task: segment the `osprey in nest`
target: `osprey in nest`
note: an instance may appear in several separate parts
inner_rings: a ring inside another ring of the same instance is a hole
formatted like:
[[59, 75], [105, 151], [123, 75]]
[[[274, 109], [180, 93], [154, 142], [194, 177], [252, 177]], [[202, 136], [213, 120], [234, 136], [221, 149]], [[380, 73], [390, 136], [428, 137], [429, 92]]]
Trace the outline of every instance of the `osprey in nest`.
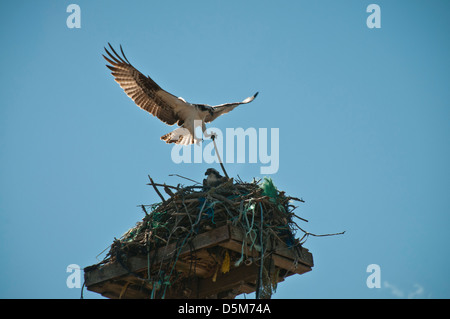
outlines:
[[229, 103], [213, 106], [205, 104], [192, 104], [186, 101], [182, 97], [177, 97], [164, 90], [149, 77], [144, 75], [131, 65], [120, 46], [122, 57], [117, 53], [112, 46], [108, 43], [112, 53], [105, 48], [108, 57], [102, 56], [112, 65], [105, 65], [111, 70], [116, 82], [122, 87], [127, 95], [141, 108], [155, 116], [163, 122], [169, 125], [178, 124], [179, 128], [161, 137], [167, 143], [174, 143], [184, 145], [196, 143], [200, 140], [195, 138], [195, 124], [201, 122], [202, 130], [206, 137], [210, 137], [212, 134], [206, 134], [206, 128], [205, 123], [211, 122], [220, 116], [229, 112], [239, 105], [251, 102], [258, 94], [258, 92], [252, 96], [247, 98], [241, 102]]
[[208, 168], [205, 174], [208, 177], [205, 179], [203, 179], [203, 188], [206, 189], [211, 187], [215, 187], [229, 180], [228, 179], [228, 178], [221, 176], [219, 172], [213, 168]]

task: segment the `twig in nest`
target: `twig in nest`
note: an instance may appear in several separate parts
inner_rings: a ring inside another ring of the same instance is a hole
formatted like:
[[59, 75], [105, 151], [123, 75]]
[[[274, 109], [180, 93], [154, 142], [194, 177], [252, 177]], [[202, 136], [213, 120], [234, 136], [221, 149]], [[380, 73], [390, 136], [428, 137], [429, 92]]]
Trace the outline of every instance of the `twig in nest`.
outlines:
[[309, 221], [305, 219], [296, 215], [295, 213], [291, 213], [293, 216], [303, 221], [307, 222]]
[[154, 189], [161, 199], [164, 204], [165, 200], [164, 198], [157, 188], [151, 177], [148, 174], [148, 179], [149, 177], [150, 182]]
[[345, 233], [345, 231], [337, 233], [323, 234], [318, 234], [308, 233], [309, 235], [317, 237], [321, 237], [330, 236], [341, 235]]
[[164, 184], [164, 190], [171, 198], [172, 196], [173, 198], [174, 194], [168, 186]]
[[197, 184], [202, 184], [192, 179], [176, 174], [169, 174], [169, 176], [178, 176], [178, 177], [186, 179], [193, 182]]
[[309, 235], [316, 237], [323, 237], [330, 236], [341, 235], [345, 233], [345, 231], [337, 233], [323, 234], [317, 234], [311, 233], [306, 231], [300, 227], [294, 222], [293, 222], [304, 234], [300, 240], [298, 241], [301, 242], [302, 242], [303, 238], [305, 238], [306, 236], [305, 242]]
[[301, 199], [294, 197], [289, 196], [288, 198], [289, 200], [293, 200], [301, 202], [305, 203], [303, 202], [306, 202], [302, 199]]
[[144, 205], [139, 205], [142, 209], [147, 217], [148, 213]]
[[178, 190], [180, 189], [177, 187], [164, 184], [154, 183], [153, 184], [149, 183], [146, 185], [153, 185], [162, 187], [166, 187]]

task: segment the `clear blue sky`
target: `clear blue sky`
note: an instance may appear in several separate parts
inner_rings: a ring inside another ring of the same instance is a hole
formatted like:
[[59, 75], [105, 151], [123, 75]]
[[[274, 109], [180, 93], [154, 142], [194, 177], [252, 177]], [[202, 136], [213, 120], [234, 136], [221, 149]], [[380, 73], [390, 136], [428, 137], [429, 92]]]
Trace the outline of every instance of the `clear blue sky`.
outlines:
[[[101, 55], [107, 42], [123, 46], [129, 61], [167, 90], [192, 102], [214, 104], [241, 100], [259, 90], [260, 94], [253, 103], [240, 107], [212, 124], [219, 128], [280, 128], [280, 168], [272, 177], [278, 188], [307, 201], [295, 212], [310, 221], [301, 225], [312, 233], [347, 232], [342, 236], [309, 239], [305, 245], [314, 255], [314, 271], [301, 276], [292, 276], [280, 284], [274, 298], [449, 298], [450, 185], [449, 20], [450, 5], [448, 1], [128, 1], [12, 1], [0, 3], [1, 76], [0, 139], [0, 298], [80, 298], [80, 289], [66, 288], [66, 266], [74, 263], [84, 267], [97, 262], [96, 256], [144, 216], [136, 205], [158, 202], [158, 198], [147, 184], [147, 173], [157, 181], [174, 184], [185, 181], [167, 175], [176, 174], [202, 180], [205, 169], [218, 164], [174, 164], [169, 156], [172, 148], [158, 139], [172, 129], [137, 107], [113, 80]], [[227, 164], [228, 174], [248, 180], [260, 176], [258, 164]], [[73, 2], [81, 7], [81, 29], [66, 28], [67, 6]], [[368, 29], [366, 7], [372, 2], [381, 6], [381, 29]], [[370, 289], [366, 286], [368, 264], [380, 265], [382, 288]], [[85, 291], [85, 298], [98, 298], [97, 294]]]

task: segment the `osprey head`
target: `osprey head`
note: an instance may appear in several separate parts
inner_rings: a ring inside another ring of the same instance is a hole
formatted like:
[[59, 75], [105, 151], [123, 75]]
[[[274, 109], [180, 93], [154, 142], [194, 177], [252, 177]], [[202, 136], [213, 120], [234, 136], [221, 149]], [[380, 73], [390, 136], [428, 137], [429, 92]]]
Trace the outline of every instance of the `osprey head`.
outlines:
[[212, 168], [208, 168], [206, 172], [205, 171], [205, 175], [207, 175], [207, 178], [203, 180], [203, 188], [206, 189], [213, 187], [216, 187], [220, 185], [228, 180], [227, 178], [220, 175], [218, 171]]
[[211, 174], [218, 178], [221, 178], [222, 177], [218, 171], [213, 168], [208, 168], [205, 173], [205, 175], [210, 176], [208, 175], [212, 175]]

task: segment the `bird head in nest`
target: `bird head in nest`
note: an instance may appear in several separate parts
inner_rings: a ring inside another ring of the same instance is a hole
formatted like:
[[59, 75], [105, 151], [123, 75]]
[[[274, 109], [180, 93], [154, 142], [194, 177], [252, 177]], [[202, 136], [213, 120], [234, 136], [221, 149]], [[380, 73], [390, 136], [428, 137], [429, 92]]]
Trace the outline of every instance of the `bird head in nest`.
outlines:
[[205, 173], [206, 176], [212, 175], [217, 178], [221, 178], [222, 177], [218, 171], [216, 169], [212, 168], [208, 168]]
[[207, 177], [207, 178], [203, 180], [203, 186], [206, 187], [215, 187], [228, 180], [227, 179], [227, 178], [222, 176], [216, 169], [212, 168], [208, 168], [205, 173], [205, 174]]

